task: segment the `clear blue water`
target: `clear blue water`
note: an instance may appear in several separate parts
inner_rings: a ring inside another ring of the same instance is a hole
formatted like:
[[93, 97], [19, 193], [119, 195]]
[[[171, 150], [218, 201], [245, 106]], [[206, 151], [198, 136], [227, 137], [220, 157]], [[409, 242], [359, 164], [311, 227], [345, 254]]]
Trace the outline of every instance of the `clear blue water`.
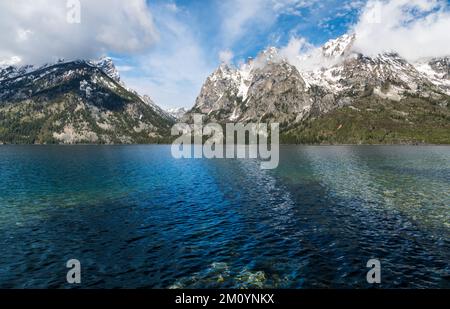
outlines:
[[82, 262], [82, 288], [238, 288], [245, 287], [292, 288], [361, 288], [372, 287], [366, 281], [366, 262], [373, 257], [381, 260], [382, 288], [433, 287], [450, 287], [450, 147], [365, 146], [314, 147], [282, 146], [280, 165], [276, 170], [260, 170], [258, 162], [250, 160], [176, 160], [171, 157], [170, 146], [0, 146], [0, 288], [67, 288], [65, 262], [74, 257]]

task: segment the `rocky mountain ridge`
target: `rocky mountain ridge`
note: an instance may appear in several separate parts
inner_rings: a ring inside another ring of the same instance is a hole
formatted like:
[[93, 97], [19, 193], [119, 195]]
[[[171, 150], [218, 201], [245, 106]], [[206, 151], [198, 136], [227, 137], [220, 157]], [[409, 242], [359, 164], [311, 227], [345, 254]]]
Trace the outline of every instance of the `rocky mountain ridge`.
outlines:
[[173, 117], [154, 104], [148, 96], [141, 96], [127, 87], [121, 82], [119, 73], [110, 58], [104, 58], [97, 61], [78, 60], [74, 61], [60, 61], [54, 64], [37, 67], [30, 66], [16, 67], [10, 66], [0, 69], [0, 143], [65, 143], [69, 144], [82, 143], [136, 143], [159, 142], [168, 137], [170, 128], [174, 121]]
[[[203, 113], [211, 120], [220, 122], [233, 121], [249, 122], [275, 121], [290, 125], [298, 123], [309, 116], [325, 114], [333, 109], [351, 105], [360, 98], [366, 96], [376, 96], [383, 99], [399, 101], [409, 96], [417, 96], [437, 102], [446, 107], [449, 103], [450, 88], [449, 69], [449, 57], [424, 60], [411, 64], [396, 53], [386, 53], [375, 56], [366, 56], [352, 49], [356, 35], [345, 35], [327, 43], [322, 47], [309, 54], [289, 59], [280, 51], [272, 47], [260, 53], [257, 57], [238, 68], [223, 64], [207, 78], [193, 108], [184, 118], [195, 112]], [[311, 69], [307, 64], [316, 60], [316, 65]]]

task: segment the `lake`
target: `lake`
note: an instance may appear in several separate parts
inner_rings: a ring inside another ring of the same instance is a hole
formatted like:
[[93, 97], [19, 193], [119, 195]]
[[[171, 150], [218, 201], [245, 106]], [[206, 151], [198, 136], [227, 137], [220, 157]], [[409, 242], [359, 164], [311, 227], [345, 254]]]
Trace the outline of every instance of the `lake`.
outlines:
[[368, 259], [379, 259], [381, 266], [381, 288], [450, 288], [450, 146], [281, 146], [279, 168], [272, 170], [261, 170], [258, 160], [244, 160], [172, 159], [169, 145], [144, 146], [0, 146], [0, 288], [72, 288], [66, 281], [66, 261], [77, 258], [81, 263], [82, 281], [81, 288], [369, 288], [373, 286], [366, 281]]

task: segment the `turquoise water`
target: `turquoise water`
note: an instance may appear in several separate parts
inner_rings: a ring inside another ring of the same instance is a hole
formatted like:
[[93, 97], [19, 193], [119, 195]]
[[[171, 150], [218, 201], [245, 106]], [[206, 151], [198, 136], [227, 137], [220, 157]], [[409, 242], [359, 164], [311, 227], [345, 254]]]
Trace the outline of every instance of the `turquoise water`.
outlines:
[[0, 288], [67, 288], [65, 262], [73, 258], [79, 259], [82, 266], [82, 288], [247, 288], [257, 287], [280, 288], [368, 288], [366, 262], [374, 257], [381, 261], [382, 288], [433, 287], [450, 287], [450, 146], [350, 146], [326, 147], [282, 146], [280, 164], [276, 170], [260, 170], [257, 160], [176, 160], [171, 157], [170, 146], [0, 146]]

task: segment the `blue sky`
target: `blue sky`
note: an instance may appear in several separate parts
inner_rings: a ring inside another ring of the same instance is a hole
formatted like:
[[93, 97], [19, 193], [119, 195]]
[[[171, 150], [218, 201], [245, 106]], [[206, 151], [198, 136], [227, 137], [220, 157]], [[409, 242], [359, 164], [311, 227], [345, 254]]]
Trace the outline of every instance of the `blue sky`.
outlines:
[[118, 65], [124, 80], [138, 91], [148, 93], [156, 102], [164, 107], [192, 106], [204, 80], [224, 59], [220, 55], [232, 55], [231, 62], [235, 64], [255, 55], [268, 46], [285, 46], [291, 37], [302, 37], [312, 44], [319, 45], [348, 31], [349, 26], [356, 22], [365, 1], [341, 1], [335, 0], [323, 1], [275, 0], [189, 0], [167, 1], [157, 0], [148, 2], [159, 37], [150, 49], [142, 55], [113, 55]]

